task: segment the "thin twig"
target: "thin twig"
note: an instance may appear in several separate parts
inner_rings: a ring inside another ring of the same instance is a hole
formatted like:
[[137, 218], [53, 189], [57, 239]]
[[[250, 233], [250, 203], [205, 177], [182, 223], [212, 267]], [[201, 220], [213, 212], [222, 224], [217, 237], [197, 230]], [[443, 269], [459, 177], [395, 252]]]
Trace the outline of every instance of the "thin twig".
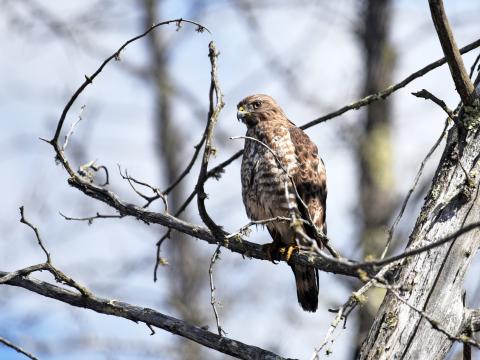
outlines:
[[[447, 62], [445, 57], [434, 62], [411, 74], [398, 83], [378, 92], [367, 96], [351, 104], [345, 106], [324, 116], [320, 117], [301, 126], [304, 130], [320, 123], [322, 123], [339, 116], [348, 111], [353, 110], [357, 110], [376, 101], [385, 99], [398, 90], [404, 87], [416, 79], [441, 66]], [[460, 49], [460, 53], [463, 54], [468, 52], [480, 46], [480, 39], [479, 39]]]
[[218, 333], [219, 337], [227, 334], [221, 326], [219, 314], [217, 308], [216, 309], [217, 300], [215, 296], [216, 286], [215, 288], [213, 277], [213, 268], [216, 261], [219, 257], [220, 253], [221, 245], [218, 245], [211, 258], [209, 269], [208, 274], [209, 272], [209, 278], [211, 298], [211, 304], [214, 314]]
[[315, 348], [314, 352], [311, 358], [311, 360], [320, 360], [320, 356], [319, 355], [321, 350], [330, 342], [335, 330], [336, 330], [341, 321], [344, 319], [343, 314], [344, 309], [340, 308], [335, 317], [330, 325], [328, 330], [323, 341], [318, 348]]
[[[169, 229], [156, 244], [156, 258], [154, 268], [154, 282], [158, 281], [157, 280], [157, 275], [158, 269], [160, 265], [167, 265], [168, 261], [160, 256], [161, 248], [162, 245], [165, 240], [170, 237], [172, 229], [173, 228], [169, 228]], [[196, 194], [196, 189], [194, 189], [189, 196], [175, 213], [174, 216], [177, 217], [182, 214], [194, 198]]]
[[207, 127], [204, 132], [200, 141], [197, 145], [194, 146], [195, 150], [193, 155], [191, 159], [186, 167], [176, 180], [171, 183], [163, 192], [167, 196], [188, 174], [191, 170], [194, 165], [202, 147], [204, 143], [206, 136]]
[[72, 217], [64, 215], [63, 213], [59, 211], [59, 213], [65, 220], [72, 221], [85, 221], [90, 225], [92, 224], [95, 219], [104, 219], [119, 218], [119, 219], [124, 217], [125, 216], [121, 214], [107, 215], [101, 214], [97, 212], [96, 215], [87, 217]]
[[120, 53], [130, 44], [144, 37], [158, 27], [173, 23], [177, 24], [177, 27], [184, 22], [196, 25], [198, 32], [208, 31], [210, 33], [208, 29], [202, 25], [196, 22], [180, 18], [178, 19], [170, 20], [155, 24], [141, 34], [130, 39], [118, 48], [117, 51], [104, 60], [97, 70], [90, 76], [85, 75], [85, 80], [70, 98], [63, 110], [58, 122], [53, 138], [46, 141], [53, 146], [56, 156], [56, 160], [61, 163], [72, 179], [77, 176], [77, 175], [65, 157], [64, 153], [58, 144], [58, 140], [64, 124], [67, 115], [72, 106], [77, 99], [83, 92], [88, 85], [92, 84], [94, 79], [101, 73], [107, 64], [114, 60], [118, 60], [120, 57]]
[[349, 298], [340, 308], [333, 310], [329, 309], [330, 312], [334, 312], [337, 314], [330, 325], [329, 329], [323, 341], [318, 348], [315, 348], [311, 360], [320, 360], [320, 351], [329, 343], [333, 341], [332, 338], [341, 321], [343, 320], [343, 329], [345, 329], [348, 317], [359, 303], [363, 303], [366, 299], [365, 294], [369, 290], [374, 286], [374, 279], [385, 276], [383, 275], [392, 270], [395, 265], [391, 264], [385, 267], [381, 270], [374, 277], [370, 278], [365, 273], [361, 273], [360, 279], [366, 283], [361, 288], [353, 292]]
[[[251, 221], [245, 225], [242, 226], [238, 231], [231, 233], [230, 234], [226, 236], [226, 239], [234, 238], [234, 237], [247, 235], [248, 237], [249, 228], [255, 225], [266, 225], [270, 223], [277, 222], [290, 222], [291, 220], [292, 219], [288, 217], [279, 216], [275, 217], [262, 220]], [[302, 219], [298, 219], [300, 220], [306, 223], [308, 222]]]
[[441, 143], [447, 132], [448, 126], [449, 124], [447, 119], [443, 130], [441, 134], [420, 164], [419, 170], [418, 170], [413, 183], [406, 196], [403, 201], [402, 205], [399, 212], [389, 230], [387, 239], [385, 247], [380, 258], [383, 259], [386, 255], [388, 251], [395, 232], [397, 226], [403, 216], [404, 212], [409, 201], [411, 196], [415, 190], [422, 175], [425, 165]]
[[86, 107], [86, 105], [82, 105], [81, 110], [78, 116], [78, 118], [72, 125], [69, 131], [65, 137], [64, 143], [61, 150], [64, 151], [65, 151], [68, 145], [69, 140], [73, 133], [75, 128], [77, 125], [82, 119], [82, 114], [84, 110]]
[[416, 92], [412, 92], [412, 94], [416, 97], [422, 98], [424, 99], [433, 101], [436, 104], [448, 115], [450, 119], [457, 123], [457, 119], [452, 110], [448, 108], [444, 101], [440, 99], [425, 89], [421, 89], [423, 90]]
[[20, 353], [33, 360], [38, 360], [38, 358], [33, 355], [22, 348], [14, 344], [2, 337], [0, 337], [0, 343], [2, 343], [6, 346], [11, 348], [17, 352]]
[[69, 277], [60, 270], [53, 266], [50, 254], [44, 246], [39, 233], [38, 228], [31, 224], [24, 216], [24, 207], [21, 205], [20, 210], [21, 217], [20, 222], [25, 224], [33, 230], [35, 234], [38, 243], [42, 250], [45, 254], [47, 259], [45, 263], [40, 265], [36, 265], [13, 272], [8, 274], [8, 277], [4, 279], [0, 277], [0, 284], [5, 282], [15, 277], [21, 276], [25, 276], [35, 271], [39, 271], [44, 270], [49, 271], [55, 278], [57, 282], [63, 283], [76, 289], [84, 296], [87, 297], [91, 295], [91, 292], [85, 287], [77, 283], [76, 281]]
[[[475, 71], [475, 67], [476, 67], [480, 60], [480, 53], [479, 53], [472, 65], [470, 69], [470, 73], [469, 74], [470, 79], [472, 79]], [[478, 68], [477, 71], [479, 70]]]
[[209, 55], [211, 66], [211, 82], [209, 96], [209, 106], [208, 119], [205, 134], [205, 144], [203, 156], [198, 178], [195, 188], [197, 192], [197, 204], [200, 216], [212, 233], [219, 238], [223, 238], [225, 234], [221, 227], [216, 224], [206, 211], [205, 202], [207, 196], [204, 189], [204, 184], [208, 178], [207, 177], [208, 164], [211, 156], [214, 152], [213, 143], [213, 139], [214, 129], [221, 111], [224, 106], [223, 94], [220, 88], [217, 73], [217, 59], [219, 54], [213, 41], [209, 43]]
[[442, 0], [429, 0], [429, 5], [432, 18], [440, 42], [452, 76], [456, 89], [460, 96], [464, 105], [471, 105], [474, 99], [474, 88], [466, 70], [464, 64], [453, 35], [444, 7]]
[[38, 243], [44, 253], [45, 253], [46, 257], [46, 261], [49, 265], [51, 262], [50, 254], [49, 253], [44, 246], [39, 233], [38, 229], [34, 226], [28, 221], [26, 219], [24, 216], [24, 206], [22, 206], [18, 209], [20, 209], [20, 216], [21, 214], [20, 222], [26, 225], [31, 228], [34, 232]]
[[451, 234], [429, 244], [422, 247], [407, 250], [400, 254], [381, 260], [373, 260], [360, 263], [353, 265], [354, 269], [355, 268], [361, 269], [369, 265], [379, 267], [392, 263], [417, 255], [435, 248], [455, 240], [460, 236], [474, 230], [480, 228], [480, 222], [475, 222], [470, 224], [466, 225], [457, 231]]
[[150, 336], [153, 336], [155, 333], [155, 331], [152, 325], [147, 323], [146, 324], [150, 331], [151, 331]]
[[[150, 206], [152, 202], [160, 198], [163, 202], [164, 206], [164, 212], [168, 214], [168, 207], [167, 194], [162, 193], [160, 189], [151, 185], [147, 183], [136, 179], [129, 175], [127, 170], [125, 168], [125, 174], [123, 174], [121, 168], [119, 164], [117, 164], [119, 171], [120, 175], [123, 179], [127, 180], [130, 186], [136, 194], [148, 202], [142, 206], [146, 208]], [[137, 189], [132, 183], [146, 187], [151, 190], [154, 194], [153, 196], [149, 196], [144, 194]]]

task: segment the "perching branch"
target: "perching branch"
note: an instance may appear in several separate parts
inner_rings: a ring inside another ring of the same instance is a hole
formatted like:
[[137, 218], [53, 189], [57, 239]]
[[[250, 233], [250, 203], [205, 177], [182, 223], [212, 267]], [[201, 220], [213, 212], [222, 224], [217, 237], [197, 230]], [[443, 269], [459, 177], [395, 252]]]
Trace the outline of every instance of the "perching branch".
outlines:
[[446, 59], [450, 69], [451, 74], [457, 90], [461, 98], [464, 105], [471, 105], [474, 99], [474, 87], [465, 68], [462, 58], [457, 46], [447, 17], [445, 11], [442, 0], [429, 0], [429, 3], [432, 19]]

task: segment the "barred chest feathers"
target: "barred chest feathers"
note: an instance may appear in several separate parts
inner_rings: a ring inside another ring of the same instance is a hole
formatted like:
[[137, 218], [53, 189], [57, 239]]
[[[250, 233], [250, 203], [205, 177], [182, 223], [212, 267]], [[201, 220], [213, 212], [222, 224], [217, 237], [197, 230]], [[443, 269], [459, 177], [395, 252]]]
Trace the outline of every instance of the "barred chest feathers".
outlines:
[[[285, 173], [285, 169], [291, 177], [297, 169], [297, 161], [293, 144], [290, 138], [290, 133], [287, 127], [277, 127], [266, 130], [262, 125], [248, 129], [246, 136], [254, 138], [261, 142], [246, 139], [241, 171], [242, 191], [243, 200], [246, 207], [247, 215], [254, 220], [261, 220], [281, 216], [289, 216], [289, 208], [296, 208], [294, 189], [289, 178]], [[287, 201], [285, 190], [286, 182], [289, 196]], [[272, 151], [263, 145], [267, 145]]]

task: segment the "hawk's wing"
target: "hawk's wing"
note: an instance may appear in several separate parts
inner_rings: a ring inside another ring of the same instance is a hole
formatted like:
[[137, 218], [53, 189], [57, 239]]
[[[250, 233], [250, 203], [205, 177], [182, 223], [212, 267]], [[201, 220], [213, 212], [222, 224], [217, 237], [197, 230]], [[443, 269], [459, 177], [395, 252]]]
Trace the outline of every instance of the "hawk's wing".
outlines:
[[[292, 177], [297, 189], [299, 195], [305, 204], [307, 209], [298, 200], [298, 207], [303, 219], [308, 221], [308, 217], [307, 210], [313, 222], [319, 230], [326, 234], [326, 199], [327, 195], [326, 178], [326, 171], [322, 160], [318, 155], [318, 151], [316, 146], [304, 132], [299, 127], [290, 127], [290, 136], [295, 148], [295, 152], [298, 163], [298, 167]], [[315, 233], [311, 226], [305, 226], [305, 230], [308, 236], [312, 238], [316, 238]]]

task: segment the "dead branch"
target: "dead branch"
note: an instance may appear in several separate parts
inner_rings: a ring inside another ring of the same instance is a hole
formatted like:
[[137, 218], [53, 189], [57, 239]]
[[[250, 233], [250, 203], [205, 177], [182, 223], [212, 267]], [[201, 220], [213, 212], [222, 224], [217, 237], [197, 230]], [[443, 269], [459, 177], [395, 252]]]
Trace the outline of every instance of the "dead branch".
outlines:
[[450, 119], [457, 123], [457, 120], [452, 110], [448, 108], [444, 101], [440, 99], [425, 89], [421, 89], [423, 90], [416, 92], [412, 92], [412, 94], [416, 97], [422, 98], [428, 100], [430, 100], [436, 104], [448, 115]]
[[101, 214], [97, 212], [96, 215], [91, 216], [87, 217], [71, 217], [66, 215], [61, 212], [58, 213], [66, 220], [69, 221], [85, 221], [90, 225], [92, 224], [94, 220], [99, 219], [109, 219], [116, 218], [120, 219], [124, 217], [121, 215], [107, 215]]
[[430, 11], [435, 28], [439, 39], [455, 85], [464, 105], [471, 105], [474, 99], [474, 87], [465, 68], [462, 58], [456, 43], [447, 17], [445, 11], [442, 0], [429, 0]]
[[[416, 79], [441, 66], [447, 62], [446, 58], [442, 58], [409, 75], [403, 80], [396, 84], [374, 94], [369, 95], [351, 104], [345, 106], [333, 112], [311, 121], [301, 126], [302, 129], [306, 129], [339, 116], [348, 111], [353, 110], [357, 110], [362, 107], [379, 100], [384, 100], [396, 91], [404, 87]], [[463, 54], [472, 50], [480, 46], [480, 39], [479, 39], [460, 49], [460, 53]]]
[[29, 358], [33, 360], [38, 360], [38, 358], [33, 355], [22, 348], [16, 345], [2, 337], [0, 337], [0, 343], [4, 344], [6, 346], [11, 348], [17, 352], [24, 355]]
[[219, 258], [220, 253], [221, 245], [218, 245], [211, 258], [209, 268], [209, 278], [211, 298], [211, 305], [214, 313], [218, 335], [221, 336], [226, 335], [226, 333], [221, 326], [219, 314], [216, 306], [217, 304], [217, 300], [215, 294], [216, 288], [214, 284], [213, 275], [213, 268], [215, 263]]
[[[110, 299], [100, 298], [93, 294], [89, 297], [85, 297], [81, 295], [55, 285], [33, 278], [27, 278], [18, 276], [6, 282], [6, 284], [23, 288], [36, 293], [77, 307], [89, 309], [103, 314], [110, 315], [127, 319], [137, 322], [142, 322], [186, 338], [217, 351], [243, 359], [271, 359], [280, 360], [284, 358], [269, 351], [218, 335], [198, 327], [189, 324], [183, 321], [161, 313], [155, 310]], [[0, 277], [6, 276], [8, 272], [0, 271]]]
[[45, 253], [46, 257], [46, 262], [50, 264], [51, 262], [51, 258], [49, 253], [44, 246], [39, 233], [38, 229], [29, 222], [24, 216], [24, 206], [22, 206], [18, 209], [20, 209], [20, 216], [21, 214], [20, 222], [26, 225], [31, 228], [34, 232], [38, 243], [44, 253]]
[[213, 147], [213, 132], [219, 116], [220, 112], [224, 106], [223, 95], [219, 85], [217, 73], [217, 59], [219, 54], [213, 41], [209, 43], [209, 56], [211, 64], [211, 82], [209, 96], [209, 108], [208, 119], [205, 134], [205, 145], [203, 157], [196, 186], [195, 187], [197, 194], [197, 204], [200, 216], [212, 233], [221, 238], [226, 233], [213, 220], [206, 211], [205, 202], [207, 196], [204, 190], [204, 185], [207, 179], [207, 170], [210, 157], [214, 154], [215, 150]]

